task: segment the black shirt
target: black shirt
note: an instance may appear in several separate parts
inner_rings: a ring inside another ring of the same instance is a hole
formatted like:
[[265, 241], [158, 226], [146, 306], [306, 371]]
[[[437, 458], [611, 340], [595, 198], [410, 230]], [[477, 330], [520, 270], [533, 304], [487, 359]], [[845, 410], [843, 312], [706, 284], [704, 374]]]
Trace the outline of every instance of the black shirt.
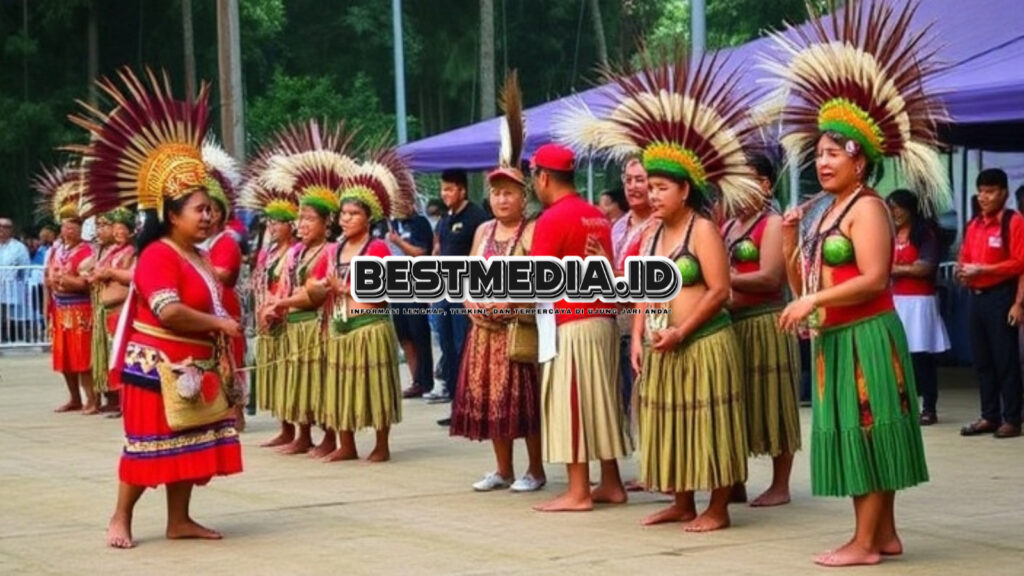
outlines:
[[[426, 256], [431, 254], [433, 247], [433, 232], [429, 221], [422, 215], [416, 214], [406, 219], [393, 219], [391, 223], [394, 230], [402, 239], [416, 247], [420, 248], [426, 251]], [[392, 249], [392, 254], [398, 256], [407, 256], [404, 251], [401, 251], [397, 246]]]
[[466, 256], [470, 254], [475, 233], [479, 225], [489, 220], [485, 211], [470, 201], [461, 212], [454, 214], [448, 213], [439, 223], [437, 229], [440, 247], [440, 256]]

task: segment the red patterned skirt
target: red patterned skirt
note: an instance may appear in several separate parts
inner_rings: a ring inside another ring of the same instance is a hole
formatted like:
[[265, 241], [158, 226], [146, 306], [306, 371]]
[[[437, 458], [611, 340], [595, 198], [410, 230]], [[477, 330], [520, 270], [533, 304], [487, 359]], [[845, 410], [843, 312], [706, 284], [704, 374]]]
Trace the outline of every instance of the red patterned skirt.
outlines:
[[[125, 441], [119, 468], [119, 477], [122, 482], [136, 486], [155, 487], [159, 485], [185, 481], [204, 485], [214, 476], [235, 474], [242, 471], [241, 444], [232, 419], [226, 419], [209, 425], [181, 431], [173, 431], [167, 423], [163, 400], [155, 367], [151, 362], [145, 362], [159, 357], [162, 353], [172, 361], [179, 361], [185, 357], [201, 358], [205, 349], [176, 342], [167, 342], [166, 346], [148, 342], [143, 343], [133, 338], [129, 340], [129, 351], [121, 377], [121, 396]], [[140, 335], [139, 340], [152, 340]]]
[[475, 440], [508, 439], [522, 438], [540, 433], [540, 397], [537, 365], [512, 362], [508, 359], [506, 330], [502, 329], [491, 330], [472, 324], [467, 336], [454, 401], [450, 434]]
[[[124, 304], [106, 310], [106, 325], [108, 341], [112, 341], [116, 332], [121, 312]], [[111, 368], [108, 373], [107, 388], [109, 392], [116, 392], [120, 390], [121, 386], [120, 370], [113, 370], [114, 361], [109, 362]], [[111, 354], [115, 353], [111, 348]]]
[[54, 314], [52, 320], [52, 364], [54, 372], [67, 373], [75, 373], [88, 372], [91, 368], [91, 347], [93, 316], [92, 307], [87, 294], [80, 297], [55, 297]]

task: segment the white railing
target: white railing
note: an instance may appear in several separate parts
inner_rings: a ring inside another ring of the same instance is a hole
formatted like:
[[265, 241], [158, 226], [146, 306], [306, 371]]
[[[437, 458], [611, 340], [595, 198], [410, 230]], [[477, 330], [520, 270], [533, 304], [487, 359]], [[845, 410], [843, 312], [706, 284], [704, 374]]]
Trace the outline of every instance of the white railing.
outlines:
[[43, 286], [43, 266], [20, 266], [14, 267], [0, 267], [0, 349], [48, 346], [50, 342], [48, 332]]

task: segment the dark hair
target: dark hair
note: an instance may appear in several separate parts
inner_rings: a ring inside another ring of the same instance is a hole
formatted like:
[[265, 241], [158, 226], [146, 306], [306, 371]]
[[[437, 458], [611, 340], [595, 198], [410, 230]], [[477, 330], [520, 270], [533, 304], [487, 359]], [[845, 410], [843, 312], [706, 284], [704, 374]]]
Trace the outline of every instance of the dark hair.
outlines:
[[450, 169], [442, 172], [441, 177], [442, 182], [455, 184], [460, 186], [465, 189], [468, 189], [468, 177], [465, 171], [461, 169]]
[[623, 188], [616, 188], [614, 189], [606, 190], [601, 193], [601, 196], [606, 196], [619, 207], [622, 212], [629, 212], [629, 205], [624, 192]]
[[754, 169], [758, 176], [768, 179], [773, 188], [776, 182], [777, 175], [775, 167], [769, 158], [762, 154], [752, 154], [748, 160], [748, 166]]
[[659, 177], [672, 181], [681, 187], [685, 185], [689, 187], [690, 192], [685, 200], [685, 204], [701, 215], [706, 217], [710, 217], [714, 200], [717, 194], [717, 190], [711, 188], [712, 184], [708, 184], [709, 188], [705, 191], [698, 189], [689, 178], [680, 176], [675, 174], [659, 170], [648, 171], [648, 178]]
[[977, 194], [971, 196], [971, 219], [978, 217], [982, 212], [979, 200]]
[[539, 168], [538, 166], [537, 170], [549, 174], [552, 179], [553, 180], [563, 185], [571, 186], [575, 185], [575, 170], [563, 171], [553, 170], [545, 168]]
[[997, 168], [983, 169], [978, 175], [976, 181], [976, 187], [987, 186], [995, 186], [1004, 189], [1008, 189], [1008, 176], [1004, 170]]
[[1015, 191], [1015, 197], [1018, 211], [1024, 212], [1024, 185], [1020, 185]]
[[929, 236], [935, 236], [937, 231], [937, 223], [923, 216], [920, 211], [920, 202], [918, 197], [908, 189], [896, 189], [886, 199], [888, 204], [897, 206], [908, 212], [910, 219], [910, 243], [916, 248], [920, 250]]
[[163, 209], [163, 218], [161, 222], [155, 209], [147, 209], [140, 212], [143, 218], [142, 225], [136, 237], [136, 250], [139, 255], [151, 243], [167, 235], [170, 230], [170, 214], [180, 215], [190, 198], [201, 190], [205, 194], [205, 189], [198, 189], [174, 200], [165, 199]]
[[882, 178], [884, 174], [884, 168], [881, 162], [876, 164], [867, 156], [859, 142], [841, 133], [833, 131], [825, 131], [820, 134], [818, 140], [823, 136], [827, 136], [841, 146], [845, 148], [847, 142], [852, 141], [857, 145], [860, 155], [864, 157], [865, 161], [865, 173], [862, 181], [871, 183], [876, 182]]
[[433, 198], [428, 201], [428, 208], [433, 207], [437, 209], [442, 213], [446, 210], [446, 205], [445, 207], [444, 202], [437, 198]]

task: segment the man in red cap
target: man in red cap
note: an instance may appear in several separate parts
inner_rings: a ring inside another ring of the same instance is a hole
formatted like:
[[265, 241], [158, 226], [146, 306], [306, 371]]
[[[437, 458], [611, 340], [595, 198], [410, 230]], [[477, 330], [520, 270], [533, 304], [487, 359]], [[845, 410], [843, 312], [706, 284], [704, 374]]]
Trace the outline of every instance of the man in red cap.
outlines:
[[[553, 304], [557, 329], [557, 356], [544, 365], [541, 389], [543, 448], [546, 461], [567, 464], [569, 490], [551, 501], [535, 506], [538, 511], [575, 511], [592, 509], [594, 502], [623, 503], [627, 500], [616, 459], [627, 455], [631, 448], [626, 428], [619, 383], [619, 334], [614, 315], [592, 313], [591, 308], [607, 308], [599, 303], [570, 303], [563, 300]], [[561, 258], [572, 256], [583, 258], [599, 249], [612, 255], [611, 226], [602, 213], [579, 196], [574, 187], [574, 155], [570, 149], [547, 143], [536, 151], [531, 164], [532, 183], [538, 199], [547, 207], [536, 223], [531, 255]], [[589, 462], [593, 460], [601, 460], [601, 482], [592, 492], [589, 481]]]

